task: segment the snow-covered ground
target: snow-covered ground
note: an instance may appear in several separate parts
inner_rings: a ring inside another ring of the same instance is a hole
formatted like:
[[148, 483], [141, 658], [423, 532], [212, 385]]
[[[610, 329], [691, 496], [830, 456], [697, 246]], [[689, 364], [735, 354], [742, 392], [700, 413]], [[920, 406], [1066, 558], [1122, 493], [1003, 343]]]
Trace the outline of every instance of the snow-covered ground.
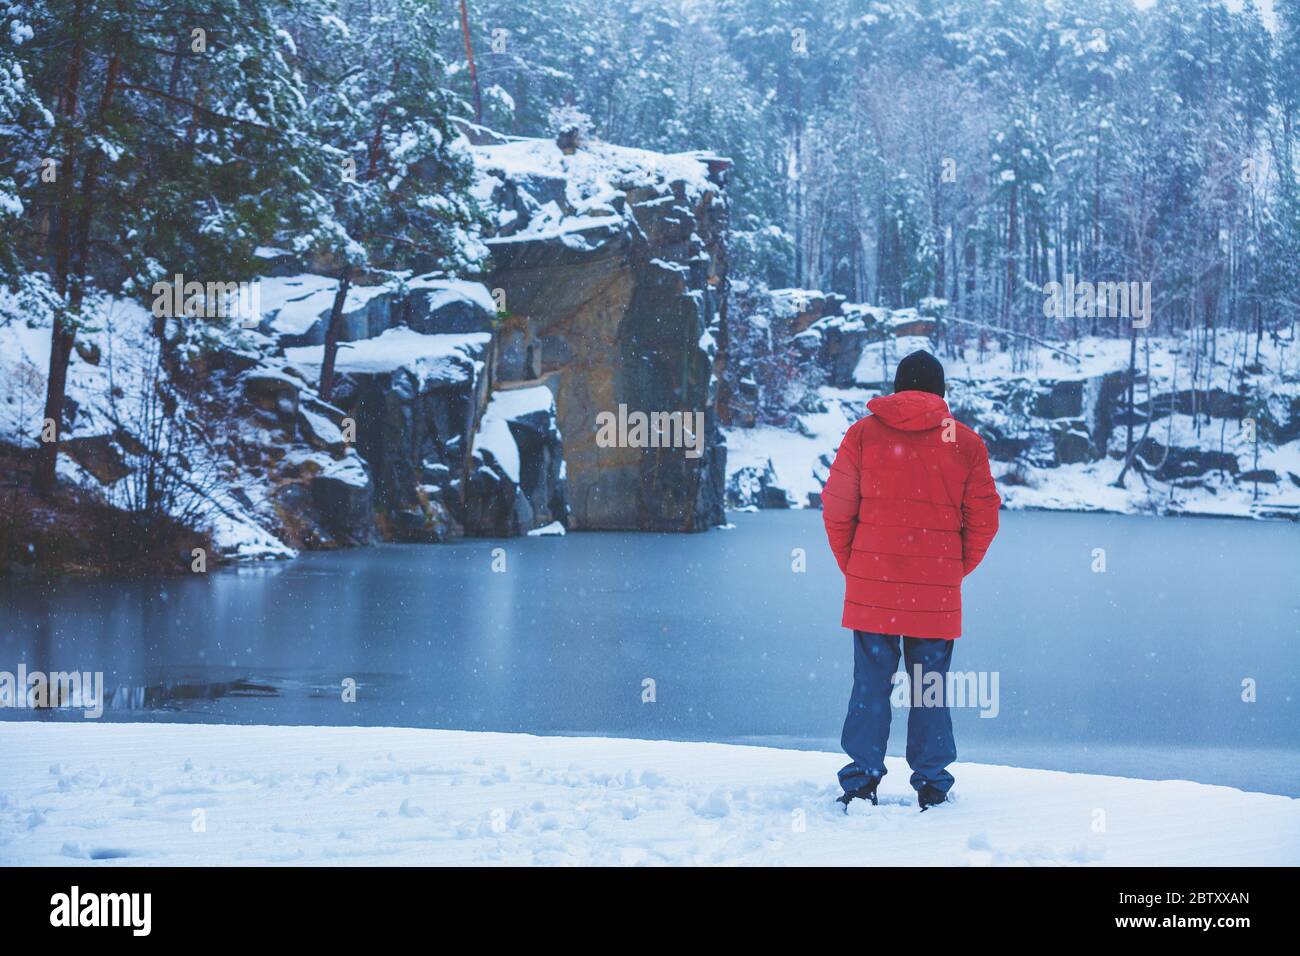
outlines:
[[1300, 800], [1181, 781], [1163, 782], [958, 763], [957, 802], [919, 814], [902, 760], [892, 757], [877, 808], [856, 802], [847, 817], [834, 801], [839, 754], [713, 744], [408, 729], [4, 722], [0, 732], [0, 863], [42, 865], [93, 863], [192, 865], [253, 864], [411, 864], [1294, 865], [1300, 862]]
[[[73, 426], [62, 433], [62, 438], [73, 439], [114, 435], [119, 428], [137, 434], [146, 423], [145, 401], [155, 386], [157, 347], [150, 332], [153, 320], [150, 311], [131, 300], [101, 296], [88, 329], [80, 330], [67, 372], [67, 403], [75, 412]], [[0, 288], [0, 442], [24, 448], [35, 444], [42, 428], [51, 339], [49, 316], [29, 314], [16, 296]], [[208, 518], [215, 543], [222, 553], [238, 559], [274, 559], [295, 557], [297, 553], [267, 528], [255, 510], [265, 497], [253, 482], [239, 488], [240, 494], [231, 494], [236, 482], [218, 482], [210, 493]], [[103, 494], [108, 501], [121, 504], [130, 482], [125, 476], [108, 485], [96, 479], [65, 454], [58, 459], [59, 479]], [[257, 333], [214, 322], [205, 327], [210, 334], [227, 338], [232, 346], [245, 348], [262, 339]], [[190, 449], [189, 456], [207, 462], [201, 449]]]

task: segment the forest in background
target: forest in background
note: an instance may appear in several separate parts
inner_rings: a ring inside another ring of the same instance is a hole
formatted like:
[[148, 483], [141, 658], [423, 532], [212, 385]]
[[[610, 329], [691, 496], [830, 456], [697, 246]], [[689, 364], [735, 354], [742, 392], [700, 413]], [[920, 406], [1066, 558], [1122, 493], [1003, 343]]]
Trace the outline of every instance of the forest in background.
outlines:
[[[789, 0], [640, 0], [614, 8], [596, 0], [232, 0], [127, 3], [87, 0], [0, 0], [0, 279], [28, 321], [50, 325], [43, 419], [54, 435], [30, 435], [34, 488], [45, 495], [54, 489], [69, 363], [112, 296], [150, 303], [154, 283], [176, 276], [247, 280], [272, 267], [257, 251], [274, 245], [338, 282], [318, 391], [329, 400], [339, 320], [351, 285], [390, 282], [403, 274], [484, 275], [490, 260], [483, 239], [491, 227], [473, 195], [474, 171], [461, 138], [464, 118], [505, 134], [609, 143], [663, 152], [704, 151], [729, 158], [726, 395], [759, 383], [760, 423], [792, 426], [824, 376], [792, 343], [804, 320], [769, 322], [768, 290], [812, 289], [876, 307], [942, 313], [943, 349], [1006, 350], [1012, 374], [1029, 373], [1036, 348], [1098, 335], [1128, 339], [1127, 422], [1135, 420], [1140, 336], [1174, 341], [1191, 392], [1210, 392], [1218, 365], [1238, 385], [1281, 346], [1293, 341], [1300, 298], [1292, 278], [1300, 250], [1300, 0], [1272, 0], [1263, 12], [1247, 2], [1091, 0], [831, 0], [813, 6]], [[1152, 290], [1149, 323], [1104, 310], [1058, 318], [1044, 309], [1049, 287], [1064, 282], [1143, 284]], [[157, 322], [160, 427], [175, 427], [172, 395], [213, 332], [203, 323]], [[1223, 331], [1235, 333], [1227, 362], [1222, 354]]]
[[787, 0], [643, 0], [611, 13], [592, 0], [486, 0], [469, 4], [477, 94], [471, 82], [462, 35], [442, 34], [453, 85], [491, 127], [518, 134], [546, 135], [559, 108], [571, 110], [595, 135], [619, 143], [669, 151], [708, 148], [732, 158], [732, 271], [770, 286], [817, 289], [885, 307], [914, 306], [928, 296], [948, 300], [954, 317], [1038, 336], [1131, 333], [1106, 317], [1060, 321], [1043, 315], [1043, 285], [1054, 280], [1151, 282], [1155, 334], [1191, 330], [1212, 347], [1214, 328], [1243, 326], [1260, 333], [1291, 325], [1300, 303], [1292, 273], [1300, 255], [1300, 1], [1274, 0], [1268, 22], [1250, 1], [1233, 8], [1205, 0], [1162, 0], [1142, 10], [1129, 0], [1030, 0], [801, 3]]

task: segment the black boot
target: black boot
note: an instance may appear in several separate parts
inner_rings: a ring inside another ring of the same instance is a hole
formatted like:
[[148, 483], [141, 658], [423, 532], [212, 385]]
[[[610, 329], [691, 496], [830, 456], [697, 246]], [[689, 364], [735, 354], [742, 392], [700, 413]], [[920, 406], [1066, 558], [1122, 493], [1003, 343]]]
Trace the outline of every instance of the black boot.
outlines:
[[849, 805], [853, 799], [857, 798], [869, 801], [873, 806], [878, 805], [877, 790], [880, 778], [876, 777], [868, 777], [864, 785], [853, 791], [847, 791], [836, 800], [844, 805], [844, 814], [848, 812]]
[[921, 812], [925, 812], [929, 807], [944, 803], [947, 799], [946, 793], [929, 784], [925, 784], [918, 793], [918, 802]]

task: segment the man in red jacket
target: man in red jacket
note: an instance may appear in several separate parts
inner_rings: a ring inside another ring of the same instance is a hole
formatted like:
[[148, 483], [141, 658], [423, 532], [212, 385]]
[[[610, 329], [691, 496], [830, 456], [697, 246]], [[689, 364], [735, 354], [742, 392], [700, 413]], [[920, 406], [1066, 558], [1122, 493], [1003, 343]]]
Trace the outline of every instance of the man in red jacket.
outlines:
[[877, 397], [867, 404], [872, 414], [851, 426], [843, 438], [822, 495], [823, 518], [830, 546], [847, 581], [842, 625], [854, 630], [854, 684], [841, 742], [852, 761], [839, 772], [846, 812], [855, 796], [876, 803], [876, 788], [886, 772], [884, 758], [889, 734], [892, 681], [902, 652], [911, 690], [906, 755], [922, 811], [945, 800], [954, 778], [946, 767], [957, 758], [945, 687], [954, 641], [961, 633], [961, 581], [979, 564], [997, 532], [1000, 500], [990, 471], [986, 446], [975, 432], [953, 419], [944, 399], [946, 388], [942, 364], [929, 352], [916, 351], [899, 362], [892, 395]]

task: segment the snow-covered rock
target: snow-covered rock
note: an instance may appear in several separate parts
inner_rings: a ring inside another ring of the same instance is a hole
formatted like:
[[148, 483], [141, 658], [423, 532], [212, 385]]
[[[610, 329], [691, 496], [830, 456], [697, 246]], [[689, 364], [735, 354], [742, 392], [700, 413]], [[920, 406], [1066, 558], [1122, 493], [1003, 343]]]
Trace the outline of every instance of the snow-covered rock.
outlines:
[[[700, 531], [722, 522], [725, 449], [714, 418], [716, 339], [721, 320], [721, 291], [725, 286], [727, 209], [723, 189], [730, 162], [707, 154], [666, 155], [587, 141], [566, 153], [553, 140], [492, 136], [474, 128], [467, 133], [478, 173], [477, 198], [496, 215], [487, 242], [495, 265], [487, 283], [505, 297], [497, 336], [502, 383], [532, 384], [544, 378], [557, 395], [558, 425], [563, 434], [573, 528]], [[698, 458], [642, 447], [607, 447], [597, 442], [597, 416], [616, 412], [620, 405], [646, 413], [701, 412], [706, 416], [704, 454]]]
[[472, 449], [472, 469], [466, 491], [465, 525], [468, 533], [495, 536], [529, 533], [536, 528], [558, 524], [562, 531], [568, 519], [562, 437], [556, 423], [555, 401], [549, 387], [534, 386], [496, 391], [482, 416]]
[[[888, 386], [898, 360], [917, 347], [935, 351], [946, 366], [949, 408], [985, 438], [1006, 507], [1296, 518], [1300, 512], [1300, 386], [1300, 351], [1284, 339], [1260, 341], [1257, 365], [1254, 341], [1234, 332], [1220, 332], [1214, 350], [1219, 362], [1204, 365], [1196, 389], [1190, 388], [1184, 341], [1152, 337], [1149, 390], [1144, 347], [1139, 345], [1132, 436], [1137, 449], [1123, 489], [1114, 487], [1128, 450], [1129, 341], [1095, 337], [1060, 345], [1045, 343], [1013, 356], [991, 340], [983, 351], [952, 351], [919, 333], [936, 333], [942, 326], [944, 305], [931, 301], [918, 310], [860, 306], [804, 290], [780, 290], [756, 307], [755, 319], [772, 338], [773, 316], [809, 322], [789, 339], [803, 356], [826, 372], [813, 411], [793, 410], [790, 427], [748, 426], [763, 398], [737, 387], [728, 394], [734, 427], [727, 429], [731, 499], [736, 506], [760, 506], [752, 490], [771, 460], [770, 482], [789, 491], [799, 507], [816, 501], [843, 432], [866, 412], [866, 402]], [[1147, 414], [1154, 413], [1150, 434], [1143, 438]]]
[[782, 509], [791, 507], [790, 495], [779, 484], [770, 456], [762, 466], [749, 465], [741, 466], [729, 475], [727, 485], [727, 506], [734, 509]]
[[[380, 532], [389, 537], [412, 541], [437, 541], [462, 534], [464, 517], [459, 482], [464, 470], [468, 437], [485, 403], [490, 384], [492, 335], [488, 332], [428, 334], [398, 325], [373, 337], [341, 344], [336, 357], [336, 382], [330, 400], [354, 424], [357, 450], [368, 466], [374, 482], [372, 510], [365, 520], [373, 521], [373, 507], [380, 509]], [[318, 377], [323, 356], [322, 346], [294, 346], [285, 349], [285, 361], [311, 379]], [[360, 521], [360, 496], [330, 484], [330, 498], [347, 497]]]
[[[496, 318], [496, 307], [488, 290], [481, 283], [433, 275], [400, 278], [388, 282], [368, 285], [352, 284], [345, 298], [339, 338], [343, 343], [372, 338], [399, 327], [422, 333], [490, 333]], [[338, 285], [338, 279], [311, 273], [262, 279], [263, 331], [275, 336], [285, 348], [323, 344]]]

